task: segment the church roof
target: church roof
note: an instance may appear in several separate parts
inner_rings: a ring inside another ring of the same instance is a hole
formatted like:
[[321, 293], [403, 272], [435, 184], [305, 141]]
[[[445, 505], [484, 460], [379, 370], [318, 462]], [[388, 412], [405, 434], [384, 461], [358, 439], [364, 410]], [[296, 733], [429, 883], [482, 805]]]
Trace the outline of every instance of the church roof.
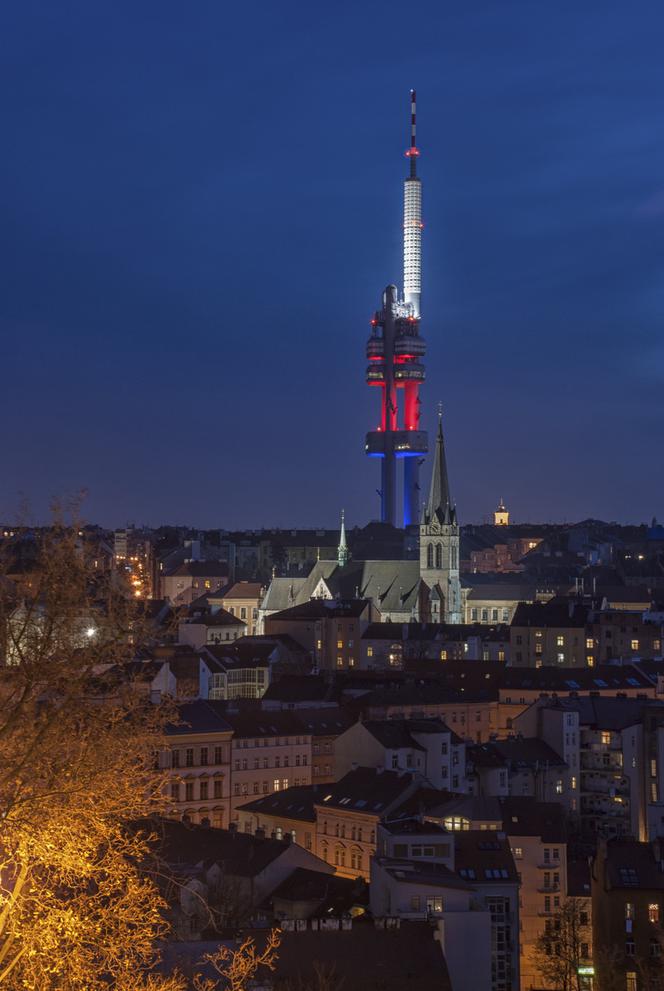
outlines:
[[435, 521], [442, 525], [456, 523], [456, 510], [451, 501], [442, 426], [442, 418], [439, 414], [439, 420], [429, 496], [423, 511], [423, 523], [428, 524]]

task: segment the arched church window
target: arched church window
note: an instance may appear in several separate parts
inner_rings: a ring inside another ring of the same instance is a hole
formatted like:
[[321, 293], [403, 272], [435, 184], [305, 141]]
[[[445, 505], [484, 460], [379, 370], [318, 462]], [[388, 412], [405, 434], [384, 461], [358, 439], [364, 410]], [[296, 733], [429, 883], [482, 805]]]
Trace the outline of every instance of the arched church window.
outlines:
[[442, 546], [437, 543], [435, 553], [435, 565], [437, 569], [442, 569]]
[[433, 544], [429, 543], [427, 547], [427, 568], [433, 568], [434, 558], [434, 549]]

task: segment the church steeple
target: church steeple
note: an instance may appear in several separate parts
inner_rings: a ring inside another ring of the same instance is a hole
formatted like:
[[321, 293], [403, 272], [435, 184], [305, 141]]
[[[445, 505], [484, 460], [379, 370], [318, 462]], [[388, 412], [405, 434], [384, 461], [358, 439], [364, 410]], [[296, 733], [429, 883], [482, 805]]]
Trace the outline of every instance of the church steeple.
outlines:
[[456, 524], [456, 509], [451, 503], [442, 424], [442, 410], [439, 405], [438, 414], [438, 427], [431, 482], [428, 500], [424, 508], [422, 523], [427, 524], [437, 522], [442, 525]]
[[338, 563], [341, 568], [348, 563], [349, 556], [349, 552], [346, 539], [345, 522], [345, 514], [343, 509], [341, 512], [341, 519], [340, 536], [338, 548]]

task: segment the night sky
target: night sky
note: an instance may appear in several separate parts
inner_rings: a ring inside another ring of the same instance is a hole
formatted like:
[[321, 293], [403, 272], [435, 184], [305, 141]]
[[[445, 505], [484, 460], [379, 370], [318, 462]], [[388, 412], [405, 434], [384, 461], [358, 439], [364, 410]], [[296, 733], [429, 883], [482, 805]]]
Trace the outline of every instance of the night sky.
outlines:
[[378, 465], [363, 456], [364, 433], [378, 422], [378, 394], [364, 384], [366, 337], [384, 285], [401, 282], [401, 210], [410, 86], [417, 89], [425, 222], [422, 332], [429, 344], [423, 398], [426, 426], [434, 428], [436, 403], [443, 401], [452, 488], [462, 522], [481, 521], [503, 495], [516, 520], [645, 520], [664, 513], [664, 98], [664, 8], [660, 2], [402, 2], [90, 2], [16, 1], [1, 7], [0, 304], [3, 424], [0, 517], [11, 520], [23, 495], [42, 519], [51, 497], [88, 489], [85, 516], [106, 525], [184, 523], [205, 527], [334, 525], [342, 505], [352, 526], [378, 515]]

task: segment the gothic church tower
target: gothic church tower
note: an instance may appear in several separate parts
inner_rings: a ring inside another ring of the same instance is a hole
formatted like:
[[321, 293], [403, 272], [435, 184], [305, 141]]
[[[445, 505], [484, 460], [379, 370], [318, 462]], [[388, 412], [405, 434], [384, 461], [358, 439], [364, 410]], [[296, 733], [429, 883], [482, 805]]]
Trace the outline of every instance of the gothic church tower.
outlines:
[[431, 621], [458, 624], [462, 623], [459, 569], [459, 527], [457, 523], [456, 508], [451, 504], [442, 426], [442, 415], [439, 411], [439, 420], [429, 498], [423, 510], [420, 528], [420, 577], [430, 589]]

